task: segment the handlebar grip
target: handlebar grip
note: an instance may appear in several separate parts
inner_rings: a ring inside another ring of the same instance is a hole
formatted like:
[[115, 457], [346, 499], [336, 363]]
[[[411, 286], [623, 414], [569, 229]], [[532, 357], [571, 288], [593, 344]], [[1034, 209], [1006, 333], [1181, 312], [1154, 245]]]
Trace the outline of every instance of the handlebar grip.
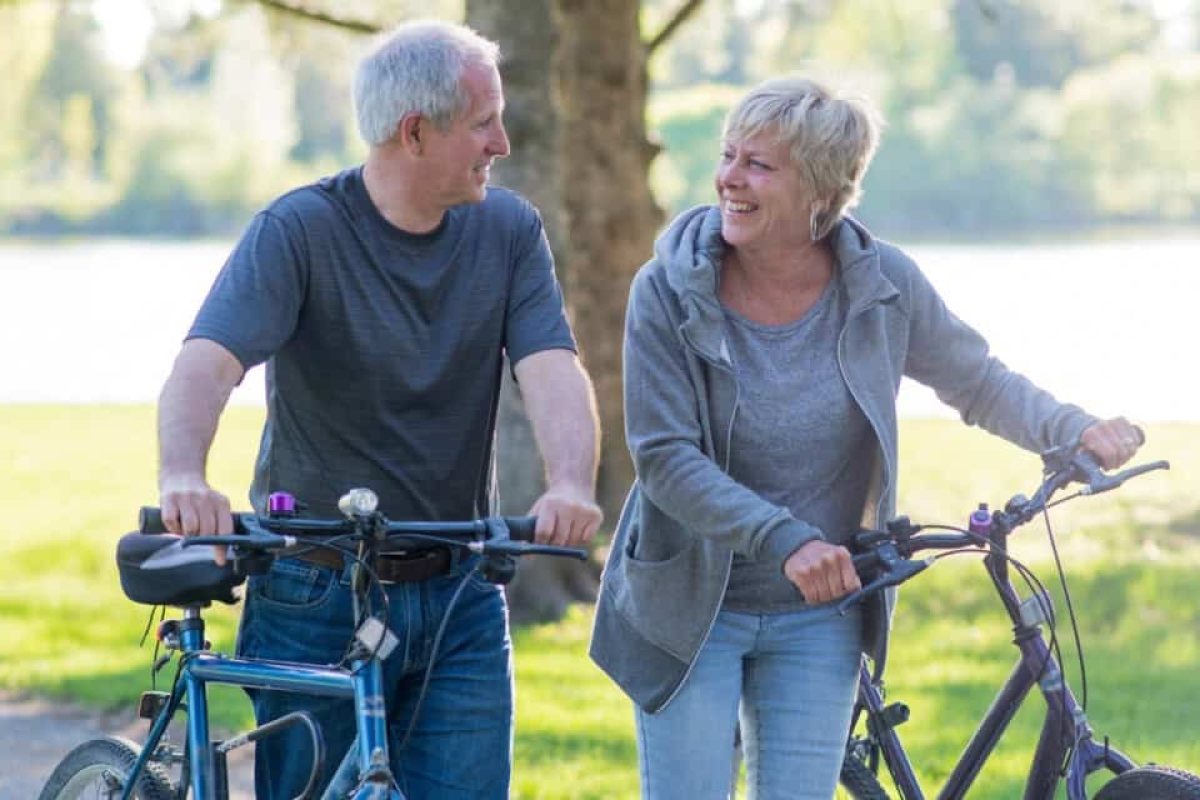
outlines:
[[504, 521], [509, 531], [510, 538], [517, 541], [529, 542], [533, 542], [537, 521], [536, 517], [527, 517], [503, 517]]
[[142, 506], [139, 511], [138, 516], [138, 532], [145, 534], [159, 534], [168, 532], [162, 518], [161, 507]]
[[[163, 520], [161, 507], [141, 506], [138, 513], [138, 532], [145, 534], [160, 534], [169, 532]], [[234, 532], [241, 533], [246, 529], [242, 522], [242, 515], [235, 513], [232, 517]]]

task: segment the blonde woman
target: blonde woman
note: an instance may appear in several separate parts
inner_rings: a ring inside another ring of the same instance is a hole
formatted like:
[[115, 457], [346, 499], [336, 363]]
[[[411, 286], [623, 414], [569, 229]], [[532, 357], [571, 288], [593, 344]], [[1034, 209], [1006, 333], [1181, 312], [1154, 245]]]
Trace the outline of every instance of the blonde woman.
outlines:
[[847, 733], [861, 651], [881, 660], [886, 650], [887, 600], [881, 597], [842, 617], [829, 604], [860, 586], [843, 542], [856, 529], [881, 523], [894, 513], [897, 470], [896, 390], [903, 374], [930, 386], [965, 419], [1032, 451], [1079, 440], [1110, 468], [1126, 461], [1137, 449], [1137, 430], [1123, 419], [1102, 421], [1057, 400], [991, 356], [985, 339], [950, 312], [911, 259], [848, 216], [878, 141], [878, 127], [867, 107], [808, 79], [771, 80], [744, 96], [726, 119], [715, 183], [718, 203], [684, 212], [658, 240], [654, 256], [635, 277], [629, 303], [624, 354], [627, 439], [638, 472], [607, 563], [591, 655], [634, 700], [643, 796], [654, 800], [724, 798], [730, 792], [732, 751], [740, 715], [752, 799], [832, 797]]

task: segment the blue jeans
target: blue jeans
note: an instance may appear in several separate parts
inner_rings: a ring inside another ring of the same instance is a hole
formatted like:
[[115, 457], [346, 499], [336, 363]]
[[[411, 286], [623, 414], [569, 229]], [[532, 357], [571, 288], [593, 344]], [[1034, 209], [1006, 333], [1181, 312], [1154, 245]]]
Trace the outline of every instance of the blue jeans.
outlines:
[[857, 608], [842, 617], [826, 605], [788, 613], [760, 615], [721, 611], [683, 686], [663, 709], [652, 715], [635, 707], [642, 790], [646, 800], [712, 800], [729, 798], [733, 787], [735, 731], [740, 718], [747, 768], [749, 797], [758, 800], [809, 798], [827, 800], [834, 796], [848, 732], [861, 650], [861, 614]]
[[[466, 578], [476, 559], [470, 559], [447, 574], [424, 581], [389, 585], [390, 627], [400, 642], [384, 663], [384, 691], [387, 706], [391, 770], [409, 800], [507, 798], [511, 768], [513, 703], [511, 646], [502, 589], [485, 581], [477, 572]], [[352, 599], [348, 573], [293, 559], [279, 559], [267, 574], [250, 578], [236, 646], [240, 656], [323, 664], [339, 663], [352, 637]], [[253, 689], [249, 691], [259, 725], [294, 710], [309, 710], [320, 723], [327, 750], [321, 787], [327, 784], [357, 735], [352, 700]], [[307, 731], [293, 726], [256, 743], [255, 783], [258, 800], [296, 797], [304, 786], [312, 761]], [[433, 673], [412, 734], [403, 752], [397, 749], [408, 728], [430, 657], [432, 644], [451, 597], [464, 579], [468, 581], [453, 609], [434, 661]]]

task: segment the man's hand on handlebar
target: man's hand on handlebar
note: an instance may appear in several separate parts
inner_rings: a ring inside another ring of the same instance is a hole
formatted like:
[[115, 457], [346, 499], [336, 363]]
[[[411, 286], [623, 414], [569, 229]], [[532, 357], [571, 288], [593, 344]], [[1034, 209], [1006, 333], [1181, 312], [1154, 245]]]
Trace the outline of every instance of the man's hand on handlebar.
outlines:
[[817, 539], [806, 543], [791, 554], [784, 562], [784, 574], [800, 591], [808, 603], [817, 604], [829, 602], [847, 595], [861, 588], [861, 583], [854, 567], [850, 553], [846, 548]]
[[535, 537], [536, 543], [573, 547], [584, 545], [595, 535], [601, 523], [603, 515], [601, 509], [593, 500], [591, 494], [575, 487], [561, 485], [550, 487], [531, 507], [528, 515], [537, 517]]
[[1103, 468], [1110, 470], [1117, 468], [1129, 461], [1144, 442], [1144, 436], [1141, 430], [1123, 417], [1097, 422], [1084, 430], [1080, 438], [1080, 446], [1093, 455]]
[[[185, 476], [177, 478], [167, 477], [160, 482], [160, 503], [163, 523], [169, 532], [179, 535], [190, 536], [232, 533], [233, 527], [230, 502], [226, 496], [211, 488], [203, 478]], [[226, 548], [214, 548], [215, 563], [223, 566], [226, 562]]]

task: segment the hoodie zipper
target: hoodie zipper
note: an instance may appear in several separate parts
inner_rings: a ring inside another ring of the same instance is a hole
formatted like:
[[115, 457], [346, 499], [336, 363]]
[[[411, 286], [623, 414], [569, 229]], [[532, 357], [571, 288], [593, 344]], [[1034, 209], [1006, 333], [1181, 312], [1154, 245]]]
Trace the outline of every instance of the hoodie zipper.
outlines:
[[888, 489], [892, 482], [894, 469], [881, 432], [881, 425], [862, 401], [858, 390], [850, 378], [844, 359], [844, 342], [847, 329], [856, 318], [878, 304], [878, 300], [872, 300], [866, 304], [848, 312], [846, 321], [838, 337], [837, 360], [840, 373], [847, 388], [873, 429], [878, 447], [882, 455], [884, 470], [884, 477], [876, 503], [875, 512], [876, 524], [879, 524], [882, 513], [882, 508], [887, 496]]
[[[688, 347], [700, 358], [731, 377], [735, 388], [734, 401], [726, 434], [726, 455], [723, 472], [729, 473], [731, 454], [732, 431], [740, 403], [740, 390], [728, 351], [726, 340], [722, 336], [722, 356], [724, 360], [714, 360], [706, 356], [685, 337], [683, 337]], [[710, 636], [719, 614], [721, 605], [720, 599], [701, 639], [695, 655], [691, 659], [684, 674], [673, 690], [656, 710], [660, 711], [670, 703], [686, 684], [698, 660], [698, 656]], [[731, 551], [725, 567], [725, 574], [719, 596], [723, 598], [730, 578], [733, 555]]]

